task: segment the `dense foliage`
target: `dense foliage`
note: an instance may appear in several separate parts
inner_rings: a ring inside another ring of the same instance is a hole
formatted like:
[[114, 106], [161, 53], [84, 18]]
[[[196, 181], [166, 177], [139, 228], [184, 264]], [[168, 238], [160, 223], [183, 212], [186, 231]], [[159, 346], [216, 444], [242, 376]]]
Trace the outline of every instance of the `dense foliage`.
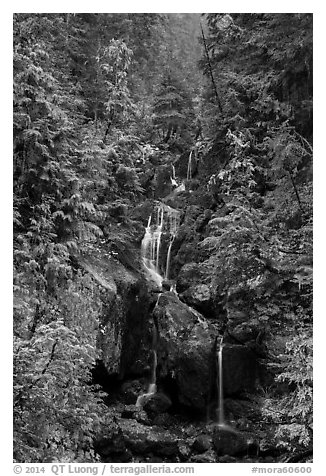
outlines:
[[[150, 196], [144, 177], [152, 165], [150, 159], [156, 149], [167, 153], [198, 151], [201, 168], [197, 180], [198, 201], [208, 196], [210, 210], [224, 209], [201, 238], [197, 259], [211, 270], [209, 282], [215, 298], [228, 315], [238, 305], [248, 314], [248, 322], [258, 322], [266, 336], [267, 353], [273, 379], [262, 407], [263, 421], [274, 426], [277, 445], [290, 451], [311, 446], [312, 425], [312, 37], [312, 18], [311, 14], [207, 14], [201, 20], [198, 14], [14, 14], [14, 407], [15, 459], [20, 462], [63, 461], [96, 461], [92, 442], [102, 420], [101, 392], [91, 383], [91, 371], [98, 355], [96, 343], [100, 313], [94, 282], [74, 265], [74, 257], [105, 245], [106, 252], [124, 254], [132, 242], [137, 244], [144, 225], [132, 217], [132, 208]], [[187, 234], [193, 239], [197, 231], [190, 227]], [[290, 392], [279, 392], [282, 383]]]
[[[311, 437], [312, 400], [311, 395], [312, 308], [312, 103], [312, 16], [307, 14], [243, 14], [231, 15], [209, 14], [207, 18], [209, 27], [208, 41], [212, 68], [215, 73], [222, 105], [222, 113], [215, 107], [220, 119], [220, 134], [225, 134], [227, 153], [218, 173], [210, 177], [209, 186], [219, 201], [224, 202], [229, 211], [224, 219], [223, 230], [218, 226], [214, 231], [213, 253], [209, 259], [216, 264], [216, 282], [225, 289], [217, 289], [219, 294], [226, 293], [230, 308], [237, 301], [239, 294], [244, 293], [242, 306], [246, 308], [251, 318], [264, 322], [264, 329], [270, 333], [268, 343], [272, 364], [281, 368], [275, 380], [286, 382], [293, 392], [277, 401], [277, 407], [282, 411], [277, 415], [279, 444], [293, 449], [298, 445], [309, 446]], [[273, 333], [279, 326], [283, 327], [281, 344], [276, 341]], [[268, 419], [275, 419], [275, 410], [265, 414]]]

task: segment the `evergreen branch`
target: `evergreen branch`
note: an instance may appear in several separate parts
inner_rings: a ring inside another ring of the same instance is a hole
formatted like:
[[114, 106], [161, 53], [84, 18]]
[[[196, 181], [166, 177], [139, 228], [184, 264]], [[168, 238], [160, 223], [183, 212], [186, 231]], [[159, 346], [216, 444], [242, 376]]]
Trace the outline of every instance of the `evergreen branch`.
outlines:
[[19, 401], [21, 406], [22, 406], [22, 401], [23, 393], [26, 393], [26, 389], [28, 391], [35, 387], [36, 385], [41, 379], [46, 372], [54, 358], [54, 355], [56, 347], [59, 341], [58, 342], [58, 338], [54, 343], [52, 347], [50, 356], [48, 361], [45, 366], [41, 372], [40, 376], [25, 389], [21, 389], [17, 395], [14, 400], [14, 404], [18, 404]]

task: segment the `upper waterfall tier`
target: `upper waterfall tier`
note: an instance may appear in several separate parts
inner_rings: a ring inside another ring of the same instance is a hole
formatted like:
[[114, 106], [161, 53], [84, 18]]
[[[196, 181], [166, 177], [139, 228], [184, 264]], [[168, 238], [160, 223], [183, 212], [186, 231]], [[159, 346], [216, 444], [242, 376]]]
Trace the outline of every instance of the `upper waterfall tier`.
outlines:
[[[160, 265], [163, 261], [161, 254], [161, 244], [162, 234], [169, 236], [170, 243], [168, 249], [164, 275], [167, 280], [170, 266], [171, 250], [173, 242], [177, 234], [180, 223], [180, 212], [164, 204], [160, 203], [149, 218], [143, 239], [141, 245], [141, 255], [143, 264], [147, 272], [153, 281], [161, 288], [163, 279], [163, 273], [161, 272]], [[154, 217], [155, 221], [153, 224], [153, 218]]]

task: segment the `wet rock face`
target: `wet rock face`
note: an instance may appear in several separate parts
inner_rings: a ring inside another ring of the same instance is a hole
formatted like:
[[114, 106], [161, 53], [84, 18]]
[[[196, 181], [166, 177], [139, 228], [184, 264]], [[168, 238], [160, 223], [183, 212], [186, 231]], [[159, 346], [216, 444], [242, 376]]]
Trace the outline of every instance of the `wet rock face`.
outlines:
[[[176, 173], [178, 177], [186, 179], [187, 177], [188, 166], [189, 162], [190, 150], [186, 152], [180, 155], [180, 156], [174, 163], [176, 171]], [[198, 172], [198, 160], [197, 155], [194, 151], [193, 153], [192, 151], [190, 159], [191, 165], [191, 178], [193, 178]]]
[[179, 403], [200, 410], [205, 410], [210, 390], [211, 356], [215, 336], [217, 332], [216, 328], [210, 324], [197, 312], [181, 302], [175, 294], [167, 292], [161, 295], [153, 313], [157, 324], [159, 336], [158, 347], [158, 370], [160, 378], [169, 377], [175, 380], [176, 384]]
[[229, 396], [238, 394], [244, 391], [250, 391], [255, 389], [259, 375], [259, 368], [256, 354], [248, 347], [241, 345], [234, 345], [226, 344], [223, 348], [223, 380], [224, 396]]
[[97, 345], [101, 352], [101, 359], [109, 375], [117, 375], [121, 378], [128, 374], [145, 375], [150, 366], [151, 338], [152, 325], [150, 321], [149, 309], [151, 304], [151, 297], [144, 282], [139, 275], [123, 266], [118, 260], [102, 252], [98, 255], [94, 254], [79, 259], [79, 265], [89, 274], [99, 287], [101, 300], [99, 305], [101, 309], [99, 317], [100, 322]]

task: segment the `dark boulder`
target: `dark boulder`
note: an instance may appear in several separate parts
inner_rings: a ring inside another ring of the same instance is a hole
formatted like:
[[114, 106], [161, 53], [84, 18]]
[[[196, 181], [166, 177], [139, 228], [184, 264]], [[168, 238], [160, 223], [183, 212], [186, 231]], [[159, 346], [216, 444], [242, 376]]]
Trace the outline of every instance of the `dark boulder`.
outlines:
[[155, 415], [160, 414], [165, 412], [171, 407], [172, 403], [169, 397], [166, 395], [162, 393], [159, 392], [152, 395], [150, 395], [144, 404], [143, 409], [152, 416]]
[[122, 418], [126, 418], [128, 419], [133, 418], [134, 415], [139, 409], [140, 408], [135, 405], [126, 405], [121, 412], [121, 416]]
[[151, 297], [144, 279], [137, 271], [139, 265], [135, 256], [131, 253], [128, 259], [135, 270], [129, 269], [114, 257], [103, 250], [87, 256], [78, 257], [78, 265], [85, 270], [98, 287], [98, 293], [94, 298], [94, 307], [97, 311], [100, 324], [97, 342], [97, 346], [101, 354], [100, 359], [103, 363], [109, 375], [117, 375], [121, 378], [127, 375], [144, 375], [150, 366], [152, 332], [150, 316]]
[[244, 344], [251, 341], [256, 341], [257, 337], [258, 337], [259, 333], [263, 332], [263, 325], [256, 318], [251, 320], [245, 321], [232, 327], [229, 324], [228, 329], [229, 335], [231, 339], [236, 342]]
[[204, 435], [199, 435], [194, 441], [192, 446], [192, 450], [197, 453], [203, 453], [209, 450], [212, 446], [212, 440], [210, 436], [206, 435], [202, 434]]
[[229, 427], [225, 426], [216, 426], [213, 433], [213, 441], [214, 447], [218, 456], [228, 455], [231, 456], [242, 454], [247, 452], [249, 446], [249, 442], [246, 436], [240, 433]]
[[136, 402], [139, 394], [141, 394], [145, 387], [143, 383], [139, 380], [129, 380], [131, 381], [127, 381], [122, 384], [120, 393], [122, 401], [127, 405], [134, 405]]
[[150, 425], [152, 423], [151, 422], [147, 414], [141, 407], [137, 407], [136, 405], [126, 405], [122, 411], [121, 414], [121, 418], [128, 419], [133, 419], [141, 423], [146, 425]]
[[217, 329], [203, 318], [201, 314], [190, 308], [186, 304], [182, 303], [174, 293], [167, 292], [161, 295], [154, 310], [154, 318], [157, 323], [159, 335], [158, 348], [158, 366], [160, 378], [169, 377], [175, 380], [176, 384], [179, 403], [200, 410], [205, 410], [210, 389], [211, 361], [211, 354]]

